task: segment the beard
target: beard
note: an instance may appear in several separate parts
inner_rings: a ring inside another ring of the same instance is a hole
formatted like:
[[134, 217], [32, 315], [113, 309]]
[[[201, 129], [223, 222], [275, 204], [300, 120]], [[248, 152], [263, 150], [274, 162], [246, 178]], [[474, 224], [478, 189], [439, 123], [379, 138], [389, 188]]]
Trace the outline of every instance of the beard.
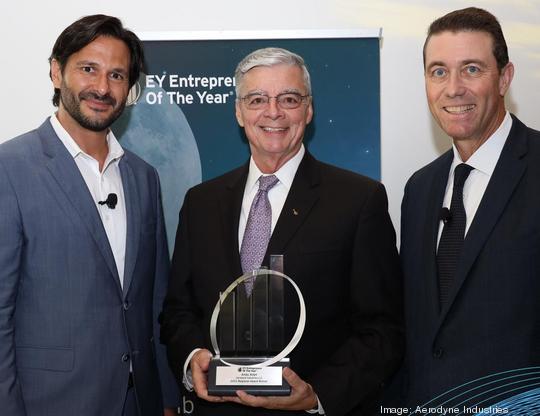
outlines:
[[[108, 94], [101, 95], [94, 91], [79, 92], [78, 96], [66, 85], [63, 79], [60, 91], [60, 100], [68, 114], [83, 128], [96, 132], [100, 132], [106, 130], [114, 123], [122, 113], [125, 107], [127, 97], [118, 104], [117, 100]], [[113, 106], [113, 112], [107, 118], [91, 117], [82, 113], [80, 105], [81, 101], [86, 99], [90, 99], [102, 102]]]

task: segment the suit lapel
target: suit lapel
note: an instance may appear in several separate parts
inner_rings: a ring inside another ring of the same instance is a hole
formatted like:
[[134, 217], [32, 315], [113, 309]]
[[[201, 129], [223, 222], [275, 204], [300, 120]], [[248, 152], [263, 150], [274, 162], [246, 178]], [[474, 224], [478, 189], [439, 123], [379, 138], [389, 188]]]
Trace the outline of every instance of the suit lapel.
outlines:
[[72, 206], [71, 210], [74, 216], [79, 218], [88, 230], [117, 284], [119, 290], [121, 290], [120, 283], [116, 266], [111, 248], [94, 201], [78, 168], [72, 157], [57, 136], [48, 120], [37, 130], [41, 138], [44, 152], [48, 158], [45, 163], [47, 168], [63, 193], [63, 199], [66, 198]]
[[506, 142], [478, 209], [465, 238], [461, 257], [456, 271], [456, 275], [452, 289], [449, 295], [449, 301], [441, 315], [439, 325], [443, 322], [462, 285], [490, 234], [504, 210], [515, 188], [519, 182], [526, 169], [526, 161], [524, 157], [527, 152], [526, 128], [518, 120], [514, 118], [512, 129]]
[[427, 220], [426, 231], [424, 235], [425, 240], [423, 246], [425, 250], [423, 254], [425, 261], [426, 272], [425, 272], [428, 297], [425, 301], [430, 303], [430, 316], [435, 318], [433, 322], [435, 324], [440, 313], [437, 262], [436, 261], [437, 241], [440, 222], [440, 215], [448, 179], [449, 171], [453, 158], [453, 151], [451, 150], [443, 155], [434, 173], [428, 197], [428, 203], [426, 216]]
[[[307, 151], [298, 169], [277, 223], [273, 232], [262, 265], [268, 265], [269, 254], [283, 254], [287, 244], [307, 217], [311, 208], [319, 196], [317, 189], [320, 177], [316, 161]], [[245, 185], [248, 176], [249, 162], [232, 174], [220, 202], [223, 230], [229, 259], [232, 276], [239, 276], [242, 271], [239, 253], [238, 236], [239, 221]]]
[[237, 278], [242, 274], [242, 270], [239, 252], [238, 237], [238, 231], [241, 208], [246, 180], [248, 175], [249, 164], [247, 164], [231, 173], [231, 177], [226, 186], [226, 188], [220, 199], [220, 207], [226, 256], [229, 260], [231, 278]]
[[271, 237], [265, 256], [263, 263], [268, 265], [269, 255], [274, 254], [283, 254], [289, 241], [295, 234], [299, 228], [307, 218], [312, 207], [319, 197], [319, 193], [318, 186], [320, 182], [320, 175], [318, 163], [306, 150], [303, 160], [300, 164], [282, 210]]
[[137, 258], [139, 245], [140, 233], [141, 215], [139, 203], [140, 199], [136, 182], [131, 165], [129, 163], [129, 156], [125, 153], [119, 164], [126, 206], [126, 224], [127, 228], [126, 241], [126, 248], [124, 274], [123, 289], [123, 294], [126, 295], [130, 287]]

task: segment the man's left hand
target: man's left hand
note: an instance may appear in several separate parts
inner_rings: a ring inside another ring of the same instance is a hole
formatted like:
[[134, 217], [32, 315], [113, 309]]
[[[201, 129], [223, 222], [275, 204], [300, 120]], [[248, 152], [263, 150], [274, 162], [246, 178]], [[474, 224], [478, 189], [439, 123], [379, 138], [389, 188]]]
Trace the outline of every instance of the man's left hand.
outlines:
[[164, 411], [164, 416], [176, 416], [178, 415], [178, 411], [177, 413], [176, 409], [169, 408], [165, 408]]
[[317, 397], [311, 385], [302, 380], [294, 371], [289, 368], [283, 368], [283, 377], [288, 382], [291, 387], [291, 395], [282, 397], [280, 396], [253, 396], [243, 391], [236, 391], [237, 397], [222, 397], [226, 401], [230, 401], [253, 407], [260, 407], [269, 409], [292, 410], [309, 410], [317, 407], [318, 403]]

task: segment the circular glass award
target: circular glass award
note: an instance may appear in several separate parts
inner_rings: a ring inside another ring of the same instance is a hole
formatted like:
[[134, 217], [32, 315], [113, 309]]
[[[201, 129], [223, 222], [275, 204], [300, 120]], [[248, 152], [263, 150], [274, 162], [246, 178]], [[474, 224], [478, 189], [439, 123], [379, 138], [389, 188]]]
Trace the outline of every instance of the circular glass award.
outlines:
[[[290, 277], [278, 271], [266, 269], [258, 269], [241, 276], [231, 283], [219, 297], [211, 317], [210, 328], [211, 343], [215, 353], [210, 363], [208, 374], [208, 391], [210, 395], [224, 396], [235, 395], [237, 390], [243, 390], [253, 395], [290, 395], [290, 387], [282, 376], [283, 368], [290, 365], [289, 355], [301, 339], [305, 327], [306, 313], [304, 299], [298, 286]], [[288, 344], [284, 346], [284, 283], [289, 283], [297, 294], [299, 305], [299, 314], [297, 327]]]

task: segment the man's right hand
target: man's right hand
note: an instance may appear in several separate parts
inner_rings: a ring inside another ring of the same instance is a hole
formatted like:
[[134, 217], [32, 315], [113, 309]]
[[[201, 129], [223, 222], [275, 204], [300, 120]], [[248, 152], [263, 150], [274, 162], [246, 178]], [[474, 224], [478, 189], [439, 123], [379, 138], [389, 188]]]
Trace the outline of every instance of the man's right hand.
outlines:
[[195, 392], [199, 398], [212, 402], [223, 402], [224, 400], [220, 397], [208, 395], [208, 390], [207, 373], [212, 355], [208, 349], [201, 349], [194, 354], [190, 362], [190, 367], [192, 374], [193, 387]]

